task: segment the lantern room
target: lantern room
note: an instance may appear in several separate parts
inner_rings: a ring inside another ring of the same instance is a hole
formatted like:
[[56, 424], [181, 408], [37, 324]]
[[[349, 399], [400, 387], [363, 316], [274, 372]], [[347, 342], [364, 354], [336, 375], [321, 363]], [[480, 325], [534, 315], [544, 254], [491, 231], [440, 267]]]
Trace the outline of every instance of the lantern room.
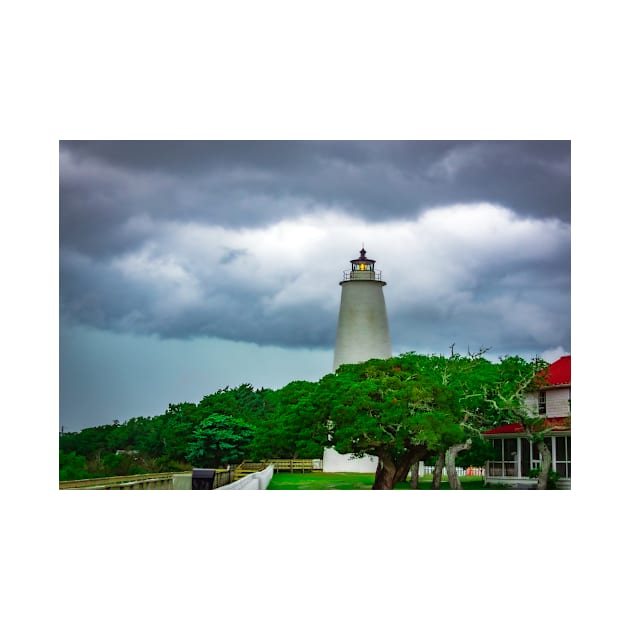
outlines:
[[350, 261], [352, 266], [350, 271], [344, 272], [344, 281], [349, 280], [380, 280], [381, 271], [374, 271], [375, 260], [366, 257], [366, 251], [363, 247], [360, 251], [360, 257]]

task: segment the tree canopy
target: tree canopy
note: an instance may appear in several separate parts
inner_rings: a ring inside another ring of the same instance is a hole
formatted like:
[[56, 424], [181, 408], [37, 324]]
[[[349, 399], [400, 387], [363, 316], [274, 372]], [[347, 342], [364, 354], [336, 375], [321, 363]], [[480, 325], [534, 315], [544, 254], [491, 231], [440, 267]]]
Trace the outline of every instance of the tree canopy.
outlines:
[[245, 420], [219, 414], [210, 414], [195, 427], [186, 454], [186, 459], [198, 467], [224, 467], [229, 464], [237, 463], [242, 460], [253, 437], [254, 427]]
[[[154, 472], [189, 469], [191, 464], [197, 466], [232, 462], [237, 458], [318, 458], [322, 456], [322, 432], [315, 417], [308, 413], [307, 399], [317, 383], [295, 381], [276, 391], [268, 389], [255, 389], [247, 382], [234, 388], [226, 387], [206, 396], [197, 404], [185, 402], [170, 405], [164, 413], [153, 417], [135, 417], [125, 422], [87, 428], [79, 432], [64, 433], [59, 436], [60, 458], [60, 479], [73, 479], [116, 475], [128, 460], [132, 460], [127, 468], [136, 472]], [[125, 451], [115, 457], [117, 451]]]
[[[198, 404], [186, 402], [171, 404], [163, 414], [151, 418], [141, 417], [60, 436], [60, 475], [106, 476], [108, 465], [112, 471], [145, 467], [140, 472], [183, 469], [187, 466], [218, 466], [244, 459], [295, 458], [321, 458], [324, 446], [333, 446], [339, 453], [369, 454], [380, 458], [374, 487], [387, 489], [406, 477], [409, 467], [420, 460], [471, 444], [479, 446], [482, 431], [502, 423], [524, 421], [523, 397], [540, 365], [515, 357], [507, 357], [494, 364], [481, 356], [443, 356], [408, 353], [394, 358], [340, 366], [335, 373], [324, 376], [318, 383], [296, 380], [277, 390], [255, 389], [249, 384], [223, 389], [204, 397]], [[118, 451], [132, 456], [133, 461], [106, 457]], [[528, 425], [535, 436], [545, 431], [532, 422]]]
[[[328, 375], [321, 380], [312, 401], [319, 415], [327, 423], [330, 444], [340, 452], [361, 455], [370, 454], [380, 458], [374, 488], [388, 489], [407, 475], [410, 466], [429, 454], [446, 450], [480, 435], [483, 430], [505, 421], [505, 412], [517, 396], [521, 382], [512, 381], [507, 377], [514, 374], [516, 364], [505, 359], [495, 364], [479, 356], [464, 357], [457, 354], [449, 357], [408, 353], [391, 359], [374, 359], [361, 364], [342, 365], [335, 374]], [[526, 361], [517, 365], [523, 367]]]

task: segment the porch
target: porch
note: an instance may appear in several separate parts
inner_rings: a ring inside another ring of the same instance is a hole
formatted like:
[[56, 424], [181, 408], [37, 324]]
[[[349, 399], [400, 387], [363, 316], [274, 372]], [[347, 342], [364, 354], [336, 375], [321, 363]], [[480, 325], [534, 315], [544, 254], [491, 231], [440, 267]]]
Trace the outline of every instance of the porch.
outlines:
[[[487, 435], [486, 438], [490, 440], [494, 450], [494, 458], [486, 463], [486, 472], [485, 476], [487, 484], [504, 484], [519, 488], [534, 488], [537, 482], [535, 478], [530, 477], [530, 471], [540, 468], [541, 463], [540, 454], [537, 447], [531, 443], [525, 435]], [[563, 432], [546, 437], [544, 441], [552, 455], [552, 462], [551, 469], [560, 475], [556, 484], [558, 489], [571, 489], [571, 437], [569, 432]]]

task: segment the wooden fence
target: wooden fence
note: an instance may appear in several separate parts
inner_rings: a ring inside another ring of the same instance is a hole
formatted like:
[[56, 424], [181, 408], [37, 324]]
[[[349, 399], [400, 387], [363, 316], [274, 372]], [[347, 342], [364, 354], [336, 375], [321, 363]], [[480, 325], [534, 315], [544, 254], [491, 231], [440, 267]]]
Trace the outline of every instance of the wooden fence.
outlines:
[[[59, 482], [59, 489], [83, 489], [106, 490], [117, 489], [122, 490], [173, 489], [173, 475], [192, 475], [192, 471], [178, 472], [153, 473], [138, 475], [77, 480]], [[221, 469], [215, 471], [213, 488], [217, 488], [230, 483], [234, 480], [234, 470], [227, 470]]]
[[274, 466], [274, 471], [277, 472], [281, 471], [298, 472], [305, 472], [322, 471], [323, 467], [322, 460], [318, 459], [270, 459], [265, 462]]
[[322, 471], [323, 467], [323, 463], [321, 459], [267, 459], [261, 462], [244, 461], [235, 468], [235, 479], [237, 480], [253, 473], [262, 471], [270, 465], [274, 466], [274, 472], [304, 472]]

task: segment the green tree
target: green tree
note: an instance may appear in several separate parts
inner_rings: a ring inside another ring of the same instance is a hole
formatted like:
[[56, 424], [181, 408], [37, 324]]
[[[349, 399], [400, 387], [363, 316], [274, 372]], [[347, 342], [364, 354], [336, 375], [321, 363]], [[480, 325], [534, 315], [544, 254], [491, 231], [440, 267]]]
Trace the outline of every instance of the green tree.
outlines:
[[441, 358], [435, 367], [440, 373], [443, 386], [447, 387], [458, 401], [454, 421], [458, 422], [462, 431], [460, 440], [454, 443], [442, 442], [437, 454], [437, 464], [434, 471], [433, 488], [439, 489], [443, 464], [446, 466], [450, 489], [461, 489], [461, 484], [456, 471], [457, 459], [475, 446], [477, 450], [481, 450], [482, 432], [493, 420], [497, 421], [495, 409], [489, 402], [501, 378], [498, 365], [483, 358], [484, 349], [465, 357], [454, 353], [447, 359]]
[[238, 417], [255, 425], [270, 412], [268, 394], [270, 390], [263, 389], [255, 390], [250, 383], [245, 383], [235, 388], [226, 387], [204, 397], [197, 406], [196, 417], [199, 422], [210, 414], [218, 414], [228, 416]]
[[159, 433], [160, 452], [159, 456], [164, 463], [183, 461], [188, 451], [188, 445], [192, 438], [197, 421], [197, 406], [191, 403], [186, 402], [177, 404], [171, 404], [161, 418]]
[[89, 478], [90, 476], [88, 472], [86, 457], [75, 452], [66, 452], [62, 450], [59, 450], [59, 481], [66, 481]]
[[267, 403], [267, 414], [263, 417], [259, 418], [251, 447], [252, 457], [256, 459], [277, 458], [321, 458], [326, 440], [326, 432], [312, 405], [311, 396], [317, 387], [316, 383], [305, 381], [295, 381], [274, 392], [269, 393]]
[[[521, 420], [525, 409], [524, 394], [531, 387], [538, 363], [528, 362], [518, 357], [505, 357], [495, 364], [483, 358], [484, 349], [465, 357], [454, 353], [447, 361], [442, 369], [444, 383], [454, 394], [459, 401], [457, 415], [458, 422], [463, 431], [463, 439], [457, 443], [442, 445], [444, 460], [451, 489], [462, 489], [456, 470], [456, 465], [458, 456], [475, 446], [478, 461], [480, 456], [488, 451], [487, 447], [482, 446], [483, 431], [499, 425], [514, 422], [516, 413]], [[438, 487], [434, 477], [434, 487]]]
[[239, 418], [217, 414], [212, 414], [202, 420], [194, 430], [185, 458], [196, 467], [220, 467], [241, 461], [254, 435], [254, 429], [251, 424]]
[[442, 357], [408, 354], [388, 360], [373, 359], [364, 363], [343, 365], [336, 372], [323, 378], [320, 382], [314, 403], [330, 434], [330, 442], [339, 452], [352, 453], [358, 456], [368, 454], [377, 456], [379, 460], [373, 489], [392, 489], [395, 483], [405, 478], [411, 466], [445, 444], [454, 444], [463, 438], [463, 430], [457, 420], [458, 401], [453, 390], [445, 386], [440, 368], [446, 360]]
[[66, 452], [75, 452], [88, 458], [94, 457], [110, 450], [108, 442], [111, 440], [112, 433], [118, 428], [115, 424], [86, 428], [77, 433], [66, 433], [59, 436], [59, 448]]
[[150, 471], [140, 456], [127, 453], [122, 454], [108, 453], [101, 458], [100, 463], [99, 476], [107, 477], [114, 476], [125, 476], [146, 473]]
[[493, 458], [494, 452], [492, 445], [488, 440], [484, 439], [475, 433], [471, 438], [471, 448], [458, 455], [457, 462], [458, 466], [465, 468], [470, 466], [475, 467], [483, 467], [487, 461]]
[[442, 357], [408, 353], [388, 360], [372, 360], [361, 364], [341, 366], [335, 374], [326, 376], [320, 381], [314, 401], [322, 421], [327, 424], [331, 444], [339, 451], [358, 455], [371, 454], [380, 458], [373, 489], [392, 489], [395, 483], [405, 479], [412, 465], [431, 454], [437, 454], [438, 463], [445, 461], [451, 488], [461, 488], [455, 471], [456, 459], [459, 453], [471, 448], [487, 428], [512, 421], [515, 413], [524, 408], [523, 393], [531, 380], [532, 365], [517, 357], [504, 359], [498, 363], [492, 363], [479, 355]]

